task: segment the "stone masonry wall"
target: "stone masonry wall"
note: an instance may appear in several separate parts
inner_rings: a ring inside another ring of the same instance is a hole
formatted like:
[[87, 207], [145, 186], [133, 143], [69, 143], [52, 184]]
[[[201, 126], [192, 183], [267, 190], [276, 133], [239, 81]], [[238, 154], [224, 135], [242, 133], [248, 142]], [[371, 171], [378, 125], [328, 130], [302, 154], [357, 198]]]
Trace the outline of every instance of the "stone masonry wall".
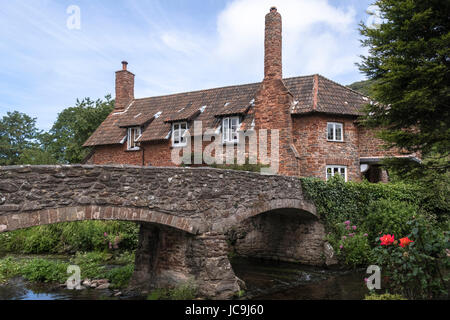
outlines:
[[[254, 173], [206, 168], [158, 168], [152, 167], [76, 165], [72, 166], [34, 166], [0, 167], [0, 225], [20, 227], [14, 222], [23, 214], [32, 214], [41, 212], [43, 216], [59, 217], [58, 214], [74, 220], [84, 207], [97, 210], [100, 218], [114, 219], [115, 213], [121, 217], [130, 215], [130, 220], [146, 222], [157, 217], [164, 224], [177, 226], [201, 233], [215, 231], [225, 231], [235, 224], [260, 213], [280, 208], [294, 208], [315, 214], [315, 208], [313, 204], [304, 199], [300, 180], [292, 177], [276, 176], [266, 176]], [[29, 219], [28, 224], [36, 223]]]
[[197, 286], [201, 295], [208, 298], [221, 299], [229, 298], [239, 291], [239, 285], [228, 259], [228, 247], [224, 235], [212, 233], [195, 236], [184, 233], [177, 232], [170, 228], [143, 224], [140, 233], [140, 244], [136, 254], [135, 272], [131, 281], [132, 289], [150, 290], [156, 288], [173, 288], [179, 285], [190, 283]]
[[289, 210], [283, 210], [279, 212], [272, 212], [269, 214], [263, 214], [247, 220], [235, 229], [230, 230], [229, 236], [232, 241], [235, 252], [239, 256], [259, 258], [280, 261], [294, 262], [303, 264], [320, 266], [324, 264], [324, 259], [323, 252], [325, 233], [323, 225], [315, 219], [311, 219], [298, 212], [289, 212]]

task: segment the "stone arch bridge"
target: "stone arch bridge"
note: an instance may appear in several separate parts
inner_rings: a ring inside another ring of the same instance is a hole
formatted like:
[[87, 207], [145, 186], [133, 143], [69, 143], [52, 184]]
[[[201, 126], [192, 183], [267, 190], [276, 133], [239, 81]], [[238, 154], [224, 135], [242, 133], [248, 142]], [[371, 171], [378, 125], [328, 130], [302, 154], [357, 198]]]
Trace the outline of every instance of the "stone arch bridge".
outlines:
[[240, 255], [300, 262], [316, 265], [323, 264], [323, 227], [318, 220], [315, 206], [304, 198], [300, 180], [292, 177], [262, 175], [254, 173], [206, 168], [159, 168], [149, 167], [72, 165], [68, 166], [26, 166], [0, 167], [0, 233], [39, 225], [86, 220], [121, 220], [142, 223], [132, 286], [149, 289], [155, 287], [172, 286], [193, 278], [203, 296], [213, 298], [229, 298], [239, 290], [239, 281], [234, 274], [228, 258], [230, 247]]

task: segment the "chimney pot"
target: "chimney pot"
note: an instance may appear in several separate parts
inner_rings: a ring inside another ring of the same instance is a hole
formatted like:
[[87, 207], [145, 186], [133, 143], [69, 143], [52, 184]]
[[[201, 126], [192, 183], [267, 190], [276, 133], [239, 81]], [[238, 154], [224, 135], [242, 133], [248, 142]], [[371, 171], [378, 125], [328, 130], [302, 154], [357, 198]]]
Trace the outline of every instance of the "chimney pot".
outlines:
[[127, 106], [134, 98], [134, 78], [135, 78], [134, 74], [128, 71], [127, 68], [128, 62], [122, 60], [122, 70], [116, 72], [116, 85], [115, 89], [116, 93], [115, 102], [115, 110], [118, 111], [124, 110]]

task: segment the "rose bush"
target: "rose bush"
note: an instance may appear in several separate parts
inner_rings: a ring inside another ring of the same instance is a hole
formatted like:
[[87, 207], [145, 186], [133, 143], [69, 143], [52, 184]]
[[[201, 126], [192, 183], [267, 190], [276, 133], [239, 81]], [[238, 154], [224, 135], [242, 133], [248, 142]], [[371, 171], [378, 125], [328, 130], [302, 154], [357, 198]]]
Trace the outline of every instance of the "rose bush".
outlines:
[[435, 298], [448, 297], [447, 285], [449, 278], [445, 273], [450, 266], [449, 259], [447, 255], [449, 248], [449, 233], [436, 228], [424, 218], [418, 217], [413, 217], [406, 225], [412, 230], [411, 234], [397, 241], [394, 239], [395, 235], [384, 235], [379, 238], [379, 246], [374, 250], [375, 258], [375, 263], [382, 268], [383, 282], [382, 287], [390, 292], [396, 294], [400, 294], [409, 299], [431, 299]]

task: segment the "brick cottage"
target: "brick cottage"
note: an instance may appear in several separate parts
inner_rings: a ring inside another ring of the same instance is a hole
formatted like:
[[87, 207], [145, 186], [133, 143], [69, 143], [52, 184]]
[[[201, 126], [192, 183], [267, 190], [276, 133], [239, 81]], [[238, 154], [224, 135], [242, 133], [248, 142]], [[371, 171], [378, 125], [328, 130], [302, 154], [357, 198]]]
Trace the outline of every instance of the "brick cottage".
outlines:
[[279, 174], [285, 175], [328, 179], [336, 174], [342, 175], [346, 180], [359, 181], [365, 176], [371, 182], [388, 181], [387, 173], [378, 166], [383, 157], [406, 156], [394, 150], [387, 151], [382, 148], [383, 142], [375, 137], [375, 132], [360, 125], [357, 121], [369, 99], [363, 95], [317, 74], [286, 79], [282, 79], [282, 19], [276, 8], [271, 8], [266, 17], [265, 40], [264, 80], [260, 83], [234, 86], [140, 99], [134, 97], [134, 74], [127, 70], [127, 62], [123, 62], [123, 69], [116, 72], [116, 92], [115, 109], [83, 146], [94, 148], [86, 162], [94, 164], [126, 164], [148, 166], [174, 166], [171, 155], [174, 148], [184, 148], [189, 142], [185, 135], [196, 121], [201, 121], [204, 135], [206, 128], [212, 128], [225, 145], [235, 146], [244, 143], [248, 152], [249, 139], [239, 139], [239, 132], [279, 129]]

